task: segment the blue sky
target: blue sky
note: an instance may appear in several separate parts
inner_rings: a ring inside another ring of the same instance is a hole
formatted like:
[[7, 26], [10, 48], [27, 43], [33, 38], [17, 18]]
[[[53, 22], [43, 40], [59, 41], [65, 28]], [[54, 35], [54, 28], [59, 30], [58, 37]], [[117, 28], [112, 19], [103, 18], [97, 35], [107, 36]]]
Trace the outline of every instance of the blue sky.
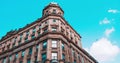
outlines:
[[65, 18], [69, 23], [82, 37], [82, 42], [83, 48], [84, 48], [101, 63], [119, 63], [120, 57], [120, 37], [119, 39], [120, 33], [120, 3], [119, 5], [120, 0], [82, 0], [75, 0], [77, 1], [72, 0], [66, 1], [68, 0], [0, 0], [0, 38], [5, 35], [8, 31], [20, 28], [25, 26], [25, 25], [30, 23], [36, 20], [42, 16], [42, 9], [51, 2], [55, 1], [56, 2], [59, 4], [64, 11], [65, 12], [64, 15]]

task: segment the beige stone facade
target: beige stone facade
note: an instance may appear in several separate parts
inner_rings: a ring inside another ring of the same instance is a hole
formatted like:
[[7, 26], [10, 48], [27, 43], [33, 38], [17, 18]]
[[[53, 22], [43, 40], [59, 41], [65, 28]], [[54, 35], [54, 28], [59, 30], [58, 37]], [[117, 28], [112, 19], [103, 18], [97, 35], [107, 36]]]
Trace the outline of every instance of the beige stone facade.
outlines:
[[52, 3], [51, 3], [43, 9], [43, 15], [41, 18], [30, 24], [21, 29], [8, 32], [6, 36], [3, 37], [0, 41], [0, 63], [98, 63], [95, 59], [82, 48], [81, 39], [81, 37], [65, 20], [63, 16], [64, 12], [63, 11], [58, 4]]

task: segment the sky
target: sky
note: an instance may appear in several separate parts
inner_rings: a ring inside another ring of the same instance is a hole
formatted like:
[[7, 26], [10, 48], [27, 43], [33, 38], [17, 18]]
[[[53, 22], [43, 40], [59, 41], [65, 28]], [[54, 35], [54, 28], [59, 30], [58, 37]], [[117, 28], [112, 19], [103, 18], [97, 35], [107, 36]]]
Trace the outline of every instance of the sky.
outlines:
[[5, 35], [8, 31], [18, 29], [24, 27], [25, 25], [30, 23], [36, 20], [41, 17], [42, 17], [42, 9], [51, 2], [57, 2], [64, 11], [64, 16], [67, 22], [82, 36], [82, 47], [87, 51], [100, 63], [120, 63], [120, 4], [120, 0], [75, 0], [77, 1], [71, 0], [0, 0], [0, 38]]

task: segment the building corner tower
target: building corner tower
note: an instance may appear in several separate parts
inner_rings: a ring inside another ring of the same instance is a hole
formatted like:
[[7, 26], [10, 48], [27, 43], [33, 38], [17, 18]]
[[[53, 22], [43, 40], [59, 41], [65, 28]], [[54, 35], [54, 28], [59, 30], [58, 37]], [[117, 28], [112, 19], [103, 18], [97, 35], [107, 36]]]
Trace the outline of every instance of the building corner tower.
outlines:
[[93, 57], [82, 48], [81, 37], [69, 24], [64, 18], [64, 16], [63, 18], [64, 12], [60, 6], [56, 3], [54, 3], [52, 2], [44, 8], [42, 13], [42, 17], [34, 22], [18, 30], [8, 32], [0, 41], [0, 63], [98, 63]]

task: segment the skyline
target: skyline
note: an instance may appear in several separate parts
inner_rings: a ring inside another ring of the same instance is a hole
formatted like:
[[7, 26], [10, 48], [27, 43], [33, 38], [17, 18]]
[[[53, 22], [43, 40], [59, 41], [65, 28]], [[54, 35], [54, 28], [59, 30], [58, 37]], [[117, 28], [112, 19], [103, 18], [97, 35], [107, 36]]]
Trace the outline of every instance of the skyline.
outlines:
[[[82, 42], [83, 48], [87, 50], [91, 55], [101, 63], [118, 63], [120, 58], [120, 39], [119, 41], [120, 32], [119, 34], [120, 28], [120, 9], [119, 7], [120, 5], [118, 0], [110, 1], [99, 1], [99, 2], [94, 0], [94, 2], [86, 0], [87, 1], [81, 1], [83, 0], [77, 1], [69, 1], [69, 2], [62, 0], [55, 0], [55, 2], [57, 2], [64, 11], [64, 16], [67, 22], [82, 36]], [[18, 1], [13, 0], [9, 1], [5, 0], [3, 1], [1, 0], [0, 6], [1, 10], [0, 11], [0, 24], [1, 22], [0, 29], [0, 38], [5, 35], [8, 31], [21, 28], [30, 23], [36, 20], [42, 16], [42, 9], [51, 2], [53, 1], [51, 0], [46, 1], [40, 0], [39, 1], [35, 0], [36, 1], [29, 0], [29, 2], [24, 0]], [[73, 5], [70, 5], [74, 3], [77, 3]], [[101, 44], [103, 45], [98, 45]], [[107, 6], [106, 4], [107, 2]], [[104, 47], [105, 45], [105, 49]], [[105, 61], [102, 61], [103, 60]]]

